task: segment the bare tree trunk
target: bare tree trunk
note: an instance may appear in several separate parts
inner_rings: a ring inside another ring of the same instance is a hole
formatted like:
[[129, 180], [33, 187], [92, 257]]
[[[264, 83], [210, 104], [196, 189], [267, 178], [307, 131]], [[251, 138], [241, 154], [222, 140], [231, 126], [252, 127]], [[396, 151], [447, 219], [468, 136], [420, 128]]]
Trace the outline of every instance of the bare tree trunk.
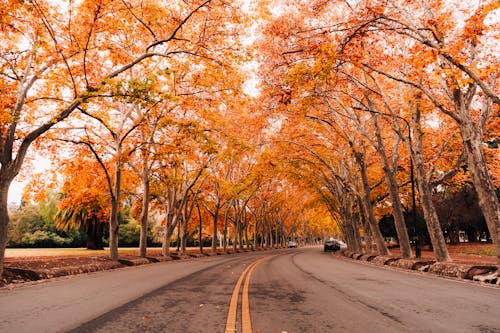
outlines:
[[274, 240], [274, 232], [273, 225], [270, 225], [269, 237], [270, 239], [270, 246], [272, 249], [275, 245]]
[[[384, 255], [389, 255], [390, 253], [386, 246], [378, 224], [375, 218], [371, 201], [370, 195], [371, 189], [368, 181], [368, 177], [364, 153], [354, 151], [354, 154], [360, 170], [362, 183], [363, 195], [362, 200], [361, 200], [365, 215], [370, 228], [371, 234], [375, 241], [377, 248], [377, 253]], [[367, 248], [368, 251], [368, 245]]]
[[244, 239], [244, 234], [246, 231], [246, 223], [244, 213], [244, 205], [243, 207], [239, 214], [240, 227], [239, 230], [239, 249], [242, 250], [244, 249], [244, 245], [245, 245], [243, 241]]
[[165, 223], [165, 230], [162, 245], [162, 255], [166, 257], [170, 256], [170, 254], [171, 238], [175, 229], [176, 224], [174, 221], [174, 214], [170, 209], [167, 213], [167, 219]]
[[374, 253], [373, 246], [373, 241], [370, 226], [365, 222], [363, 226], [364, 234], [366, 249], [366, 253], [368, 254], [372, 254]]
[[238, 243], [238, 239], [240, 231], [239, 232], [240, 224], [239, 219], [235, 219], [237, 220], [234, 222], [235, 231], [234, 229], [234, 235], [233, 250], [236, 251], [237, 249]]
[[354, 217], [352, 221], [353, 233], [354, 238], [353, 241], [354, 243], [353, 250], [357, 252], [362, 252], [362, 248], [360, 238], [359, 229], [360, 225], [359, 218]]
[[2, 175], [2, 177], [0, 180], [0, 278], [2, 277], [4, 264], [5, 252], [8, 240], [8, 226], [9, 222], [8, 207], [8, 193], [10, 185], [12, 181]]
[[341, 228], [340, 228], [343, 235], [345, 241], [346, 241], [348, 249], [355, 251], [354, 250], [354, 232], [352, 224], [344, 221], [341, 224]]
[[255, 220], [253, 234], [253, 247], [254, 249], [258, 247], [259, 247], [258, 240], [258, 221], [256, 216], [255, 215]]
[[[395, 162], [392, 168], [390, 165], [389, 160], [385, 151], [385, 147], [377, 117], [378, 116], [372, 115], [374, 120], [377, 143], [375, 147], [382, 161], [386, 182], [392, 202], [392, 208], [395, 226], [398, 237], [399, 243], [403, 258], [410, 258], [412, 255], [411, 247], [407, 230], [403, 213], [401, 200], [399, 194], [399, 186], [397, 182], [396, 175], [397, 166]], [[394, 154], [397, 154], [397, 149], [399, 141], [397, 136], [394, 146]]]
[[225, 252], [227, 251], [228, 241], [228, 224], [229, 214], [230, 204], [228, 204], [225, 211], [224, 221], [223, 232], [223, 251]]
[[162, 244], [162, 255], [166, 257], [170, 256], [170, 252], [171, 240], [172, 235], [174, 231], [174, 227], [170, 228], [166, 225], [165, 227], [165, 231]]
[[119, 255], [118, 250], [118, 235], [119, 223], [118, 219], [119, 213], [119, 208], [121, 192], [121, 159], [120, 155], [121, 147], [117, 147], [118, 156], [115, 165], [115, 181], [113, 195], [111, 199], [111, 212], [110, 217], [109, 244], [110, 258], [115, 261], [118, 260]]
[[240, 220], [239, 233], [239, 249], [242, 250], [244, 249], [243, 238], [244, 229], [245, 227], [241, 221]]
[[277, 225], [275, 229], [275, 239], [274, 237], [275, 243], [275, 247], [279, 247], [279, 225]]
[[426, 223], [433, 248], [434, 254], [437, 260], [442, 262], [451, 261], [448, 252], [446, 244], [437, 213], [432, 200], [432, 194], [430, 190], [430, 186], [425, 179], [425, 172], [420, 156], [415, 156], [415, 164], [417, 183], [419, 194]]
[[201, 212], [200, 206], [198, 202], [196, 202], [197, 212], [198, 210], [199, 222], [199, 253], [202, 254], [203, 254], [203, 245], [202, 228], [203, 228]]
[[187, 251], [187, 240], [189, 236], [188, 223], [189, 222], [191, 213], [188, 211], [189, 209], [187, 202], [186, 202], [184, 206], [184, 211], [182, 221], [182, 226], [181, 247], [181, 253], [186, 255]]
[[244, 232], [245, 242], [246, 248], [247, 250], [250, 249], [249, 239], [248, 234], [248, 223], [246, 228], [245, 226]]
[[392, 206], [394, 221], [398, 238], [399, 244], [403, 258], [409, 258], [412, 256], [412, 252], [407, 229], [402, 208], [402, 205], [398, 190], [399, 185], [397, 183], [396, 178], [394, 173], [390, 172], [389, 171], [390, 175], [387, 175], [387, 183], [389, 191], [390, 196], [392, 201]]
[[216, 253], [217, 251], [217, 245], [218, 225], [218, 218], [220, 207], [220, 202], [217, 202], [214, 213], [213, 218], [213, 229], [212, 240], [211, 249], [212, 253]]
[[443, 262], [451, 261], [439, 220], [432, 198], [431, 186], [427, 179], [427, 175], [425, 169], [423, 155], [423, 133], [420, 124], [420, 111], [417, 107], [412, 119], [413, 123], [413, 128], [416, 129], [416, 134], [414, 137], [414, 144], [411, 148], [413, 151], [412, 157], [414, 161], [415, 169], [415, 175], [417, 179], [417, 185], [424, 215], [429, 234], [433, 248], [434, 255], [438, 261]]
[[471, 120], [468, 119], [460, 124], [460, 131], [463, 139], [467, 160], [467, 164], [471, 174], [474, 187], [478, 195], [479, 205], [487, 223], [488, 229], [496, 248], [497, 264], [500, 264], [500, 204], [491, 177], [488, 172], [488, 169], [483, 150], [483, 136], [480, 130], [475, 130], [474, 126]]
[[143, 169], [142, 177], [141, 175], [143, 188], [142, 208], [140, 220], [140, 224], [141, 228], [140, 233], [140, 238], [139, 251], [141, 257], [146, 257], [147, 253], [147, 237], [148, 227], [149, 205], [150, 188], [149, 179], [149, 173], [146, 166]]
[[[176, 251], [178, 252], [180, 251], [181, 241], [181, 222], [182, 218], [178, 219], [176, 224], [177, 226], [177, 234], [176, 247]], [[181, 212], [180, 214], [179, 212], [180, 216], [182, 216]]]

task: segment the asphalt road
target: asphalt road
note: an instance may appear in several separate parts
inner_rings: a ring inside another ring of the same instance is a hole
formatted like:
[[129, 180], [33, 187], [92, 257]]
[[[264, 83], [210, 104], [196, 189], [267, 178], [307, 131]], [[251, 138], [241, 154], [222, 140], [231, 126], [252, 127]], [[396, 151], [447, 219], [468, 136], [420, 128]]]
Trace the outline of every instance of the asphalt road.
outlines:
[[[500, 332], [500, 288], [480, 285], [475, 283], [435, 277], [431, 275], [384, 268], [340, 258], [315, 247], [294, 249], [254, 252], [177, 262], [161, 263], [65, 278], [8, 290], [0, 290], [0, 332], [167, 332], [171, 333], [210, 332], [298, 333], [317, 332]], [[237, 283], [240, 288], [233, 292]]]

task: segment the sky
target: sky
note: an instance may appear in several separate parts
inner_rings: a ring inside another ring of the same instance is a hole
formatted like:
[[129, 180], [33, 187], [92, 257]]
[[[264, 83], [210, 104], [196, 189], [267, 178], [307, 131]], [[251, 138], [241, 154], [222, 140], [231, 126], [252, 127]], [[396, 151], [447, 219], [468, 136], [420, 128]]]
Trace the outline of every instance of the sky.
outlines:
[[[21, 180], [21, 176], [17, 176], [12, 183], [9, 189], [8, 204], [11, 205], [19, 205], [21, 201], [23, 192], [25, 187], [29, 181], [29, 179]], [[32, 169], [32, 173], [35, 174], [40, 173], [50, 168], [50, 160], [47, 159], [41, 156], [37, 156], [34, 160], [34, 165]]]
[[19, 204], [21, 200], [24, 187], [26, 184], [26, 182], [21, 182], [14, 180], [10, 188], [9, 189], [9, 204]]

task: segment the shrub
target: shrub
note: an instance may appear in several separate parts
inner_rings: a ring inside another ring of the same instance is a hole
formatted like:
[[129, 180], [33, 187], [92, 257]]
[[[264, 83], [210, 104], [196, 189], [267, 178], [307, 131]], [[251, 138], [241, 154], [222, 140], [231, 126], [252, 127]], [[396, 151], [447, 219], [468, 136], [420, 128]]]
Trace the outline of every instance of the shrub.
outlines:
[[38, 230], [32, 233], [25, 233], [22, 238], [22, 244], [26, 246], [37, 247], [62, 247], [67, 246], [73, 241], [70, 239], [64, 238], [54, 233], [49, 231]]
[[120, 225], [118, 233], [119, 245], [122, 246], [135, 247], [139, 245], [140, 233], [140, 225], [134, 222], [129, 223]]

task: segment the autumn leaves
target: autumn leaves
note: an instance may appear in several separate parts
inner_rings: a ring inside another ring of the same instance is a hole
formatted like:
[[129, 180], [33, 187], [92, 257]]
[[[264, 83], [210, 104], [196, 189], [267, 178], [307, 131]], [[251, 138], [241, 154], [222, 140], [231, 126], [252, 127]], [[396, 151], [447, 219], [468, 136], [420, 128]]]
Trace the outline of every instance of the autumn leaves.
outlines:
[[[498, 72], [498, 46], [493, 37], [498, 33], [498, 2], [490, 1], [476, 5], [462, 2], [422, 1], [364, 1], [353, 3], [346, 1], [316, 1], [306, 4], [281, 4], [286, 12], [275, 16], [273, 22], [263, 29], [264, 37], [259, 43], [262, 54], [263, 70], [266, 103], [281, 113], [281, 134], [302, 148], [302, 154], [289, 154], [290, 166], [315, 185], [317, 192], [325, 201], [341, 227], [351, 248], [360, 250], [358, 230], [362, 229], [369, 251], [373, 240], [379, 253], [388, 253], [376, 222], [382, 215], [393, 215], [403, 256], [411, 257], [410, 240], [402, 212], [412, 210], [411, 180], [415, 180], [419, 205], [424, 217], [436, 258], [441, 261], [449, 260], [445, 240], [433, 200], [435, 192], [451, 191], [469, 181], [474, 184], [492, 239], [497, 239], [500, 225], [500, 207], [495, 190], [498, 186], [498, 153], [482, 144], [498, 134]], [[410, 177], [410, 167], [414, 168], [414, 177]], [[500, 248], [497, 241], [497, 253], [500, 259]]]
[[[34, 143], [63, 160], [85, 161], [86, 169], [73, 165], [81, 172], [91, 173], [92, 177], [81, 177], [80, 181], [100, 179], [96, 187], [90, 182], [79, 187], [96, 190], [111, 203], [109, 214], [111, 258], [116, 259], [118, 254], [116, 236], [122, 191], [122, 171], [126, 167], [150, 178], [149, 170], [160, 167], [151, 163], [151, 156], [165, 156], [180, 149], [185, 142], [196, 141], [188, 150], [192, 156], [177, 156], [178, 160], [193, 158], [204, 165], [211, 141], [206, 134], [213, 125], [204, 117], [237, 93], [241, 79], [232, 65], [241, 57], [237, 33], [246, 20], [237, 8], [222, 1], [178, 2], [107, 0], [55, 3], [47, 1], [8, 2], [1, 8], [8, 8], [1, 22], [2, 42], [0, 46], [0, 85], [2, 89], [2, 133], [0, 149], [1, 166], [0, 237], [0, 266], [2, 265], [8, 225], [7, 194], [11, 182], [21, 169], [29, 147]], [[77, 171], [69, 165], [65, 169], [70, 175]], [[171, 161], [175, 165], [186, 168], [182, 163]], [[75, 204], [66, 196], [69, 205]], [[67, 194], [78, 194], [71, 190]]]

